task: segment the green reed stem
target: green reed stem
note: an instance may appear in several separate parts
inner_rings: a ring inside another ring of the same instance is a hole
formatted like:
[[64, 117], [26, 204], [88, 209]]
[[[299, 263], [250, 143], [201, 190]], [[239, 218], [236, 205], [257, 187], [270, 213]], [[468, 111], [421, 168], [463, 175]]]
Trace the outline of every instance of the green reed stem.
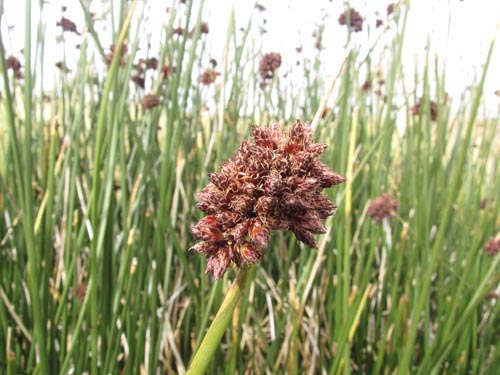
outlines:
[[255, 266], [251, 265], [240, 271], [232, 287], [228, 292], [197, 351], [192, 359], [186, 375], [200, 375], [205, 374], [216, 350], [220, 346], [220, 342], [223, 335], [232, 318], [234, 309], [242, 296], [248, 283], [254, 271]]

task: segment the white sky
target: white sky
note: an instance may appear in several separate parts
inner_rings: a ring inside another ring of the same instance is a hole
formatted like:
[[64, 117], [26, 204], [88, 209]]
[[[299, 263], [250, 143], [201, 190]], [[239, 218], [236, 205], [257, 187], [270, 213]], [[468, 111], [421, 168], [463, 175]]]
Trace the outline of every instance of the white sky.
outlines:
[[[413, 82], [415, 63], [422, 71], [427, 40], [431, 41], [431, 60], [437, 56], [446, 69], [446, 90], [452, 97], [460, 95], [472, 83], [476, 82], [487, 53], [489, 44], [495, 33], [495, 26], [500, 20], [500, 0], [410, 0], [410, 10], [403, 52], [403, 64], [409, 82]], [[312, 33], [321, 22], [325, 24], [323, 43], [325, 47], [322, 58], [326, 76], [335, 74], [344, 55], [345, 28], [339, 27], [337, 19], [346, 7], [341, 0], [292, 0], [286, 1], [258, 0], [267, 10], [254, 15], [256, 23], [266, 19], [265, 27], [267, 31], [262, 40], [263, 52], [280, 51], [284, 61], [296, 62], [295, 47], [302, 45], [304, 54], [314, 54]], [[56, 41], [61, 29], [55, 24], [61, 17], [61, 5], [67, 6], [67, 11], [64, 15], [75, 22], [79, 30], [83, 30], [84, 22], [79, 0], [45, 0], [43, 19], [46, 25], [46, 57], [44, 85], [50, 88], [55, 76], [54, 63], [63, 59], [63, 51]], [[253, 8], [254, 1], [222, 0], [206, 0], [204, 17], [210, 28], [207, 43], [211, 56], [220, 61], [227, 28], [230, 5], [235, 4], [237, 26], [246, 26], [250, 12]], [[24, 44], [24, 1], [5, 0], [5, 15], [1, 27], [7, 54], [22, 57], [20, 51]], [[387, 5], [394, 1], [380, 0], [351, 0], [351, 5], [365, 17], [364, 32], [354, 35], [354, 44], [364, 55], [382, 29], [373, 29], [376, 17], [374, 12], [379, 12], [379, 18], [385, 19]], [[173, 1], [157, 0], [142, 0], [135, 15], [144, 15], [143, 32], [153, 48], [160, 46], [160, 27], [168, 21], [169, 16], [164, 9], [173, 5]], [[493, 92], [500, 88], [500, 45], [497, 45], [486, 83], [484, 97], [490, 111], [496, 114], [500, 100]], [[72, 55], [73, 46], [81, 42], [81, 37], [65, 32], [67, 51], [66, 57], [69, 68], [76, 65], [77, 54]], [[111, 43], [109, 25], [108, 30], [102, 34], [102, 44], [106, 49]], [[32, 24], [36, 26], [39, 16], [38, 1], [33, 1], [34, 6]], [[92, 0], [91, 11], [102, 12], [102, 0]], [[372, 25], [370, 41], [366, 35], [366, 21]], [[381, 40], [381, 45], [390, 45], [390, 38]], [[7, 34], [7, 25], [15, 27]]]

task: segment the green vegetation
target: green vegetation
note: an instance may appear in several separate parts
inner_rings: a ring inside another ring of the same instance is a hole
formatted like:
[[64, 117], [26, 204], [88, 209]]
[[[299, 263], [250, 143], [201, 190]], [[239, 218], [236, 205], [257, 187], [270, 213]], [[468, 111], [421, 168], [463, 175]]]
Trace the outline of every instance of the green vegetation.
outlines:
[[[175, 2], [167, 14], [158, 56], [152, 56], [143, 38], [144, 20], [135, 1], [110, 2], [117, 17], [109, 20], [114, 48], [102, 44], [86, 1], [80, 1], [86, 32], [81, 31], [78, 65], [60, 70], [56, 87], [46, 93], [40, 79], [44, 73], [46, 25], [31, 23], [32, 9], [45, 4], [26, 0], [24, 57], [8, 49], [4, 29], [0, 38], [1, 103], [0, 122], [0, 374], [184, 374], [239, 270], [232, 269], [218, 282], [205, 273], [206, 257], [188, 250], [195, 242], [189, 230], [202, 216], [195, 196], [208, 181], [208, 173], [216, 171], [250, 134], [250, 124], [264, 125], [275, 119], [288, 128], [296, 118], [311, 122], [331, 79], [320, 65], [320, 49], [315, 56], [299, 55], [301, 65], [283, 64], [264, 79], [259, 69], [262, 42], [253, 37], [260, 13], [256, 10], [244, 25], [236, 24], [233, 12], [229, 17], [223, 60], [211, 65], [207, 44], [211, 34], [202, 18], [204, 1]], [[493, 39], [481, 76], [458, 101], [458, 111], [452, 111], [445, 87], [446, 72], [440, 63], [420, 67], [409, 87], [402, 60], [409, 4], [402, 0], [383, 21], [392, 26], [383, 31], [391, 49], [373, 59], [352, 47], [325, 116], [320, 120], [315, 139], [329, 145], [321, 160], [348, 180], [326, 193], [338, 206], [335, 215], [326, 220], [327, 234], [317, 236], [318, 250], [310, 249], [289, 233], [274, 233], [261, 262], [241, 276], [248, 284], [225, 332], [208, 369], [209, 374], [277, 373], [380, 374], [494, 374], [500, 366], [500, 256], [493, 240], [485, 252], [485, 243], [500, 233], [500, 150], [498, 118], [484, 117], [481, 97], [494, 45]], [[398, 200], [396, 214], [378, 221], [373, 218], [373, 200], [386, 193]], [[64, 35], [75, 31], [60, 19], [61, 48], [66, 52]], [[299, 71], [303, 79], [294, 83], [284, 75]], [[4, 22], [4, 1], [0, 0], [0, 16]], [[146, 90], [139, 88], [146, 76]], [[347, 38], [355, 38], [354, 26]], [[23, 62], [19, 68], [11, 56]]]

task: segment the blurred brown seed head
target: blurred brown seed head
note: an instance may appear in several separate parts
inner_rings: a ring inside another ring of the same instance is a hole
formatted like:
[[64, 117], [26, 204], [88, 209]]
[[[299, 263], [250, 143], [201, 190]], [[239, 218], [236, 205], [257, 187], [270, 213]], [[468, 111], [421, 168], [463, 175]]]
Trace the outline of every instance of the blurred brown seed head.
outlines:
[[281, 131], [277, 122], [268, 127], [252, 127], [254, 141], [244, 141], [233, 157], [221, 165], [221, 172], [209, 174], [210, 181], [198, 195], [199, 201], [197, 207], [208, 215], [191, 228], [193, 236], [200, 241], [191, 249], [208, 256], [206, 273], [213, 273], [216, 279], [220, 279], [232, 263], [241, 268], [244, 263], [257, 263], [268, 245], [271, 230], [292, 230], [297, 239], [312, 247], [317, 247], [313, 234], [325, 233], [323, 220], [332, 215], [336, 207], [328, 198], [321, 194], [323, 189], [342, 183], [346, 180], [320, 161], [319, 157], [328, 146], [313, 142], [313, 134], [309, 124], [303, 125], [298, 119], [288, 133]]
[[367, 214], [376, 222], [380, 222], [384, 219], [394, 217], [399, 206], [398, 201], [389, 194], [384, 194], [372, 200], [368, 208]]
[[152, 58], [147, 59], [145, 63], [146, 65], [146, 69], [156, 70], [158, 66], [158, 59], [154, 57], [150, 57]]
[[64, 62], [60, 61], [55, 64], [55, 65], [61, 72], [66, 73], [70, 72], [70, 70], [66, 65]]
[[131, 81], [135, 83], [138, 86], [143, 89], [145, 88], [145, 78], [144, 76], [139, 74], [136, 74], [130, 77]]
[[363, 84], [361, 88], [363, 92], [367, 92], [371, 89], [372, 85], [371, 80], [367, 79]]
[[480, 203], [479, 206], [480, 210], [484, 210], [488, 202], [488, 198], [483, 198]]
[[262, 5], [258, 3], [256, 3], [255, 8], [256, 9], [260, 12], [262, 12], [266, 10], [266, 8]]
[[201, 83], [205, 85], [209, 85], [213, 83], [218, 75], [220, 75], [219, 73], [212, 69], [206, 69], [202, 74], [202, 75], [200, 78]]
[[349, 17], [349, 26], [353, 32], [358, 32], [362, 31], [363, 25], [363, 19], [358, 11], [357, 12], [354, 8], [350, 8], [350, 10], [351, 11], [347, 10], [343, 13], [341, 15], [338, 20], [339, 24], [342, 25], [347, 25], [348, 19]]
[[148, 94], [143, 97], [142, 105], [143, 109], [148, 110], [157, 106], [160, 105], [160, 100], [158, 96], [154, 94]]
[[395, 8], [395, 4], [389, 4], [387, 7], [386, 13], [387, 11], [387, 16], [389, 16], [393, 13]]
[[488, 254], [493, 256], [497, 255], [500, 251], [500, 238], [498, 239], [494, 238], [496, 237], [491, 237], [486, 243], [484, 247], [484, 251]]
[[[209, 28], [208, 23], [204, 22], [202, 22], [200, 26], [200, 35], [207, 34], [209, 33]], [[195, 30], [196, 29], [192, 29], [188, 34], [189, 38], [192, 38], [194, 34]]]
[[[116, 45], [112, 44], [108, 53], [106, 54], [105, 59], [106, 65], [110, 66], [113, 60], [116, 49]], [[126, 54], [128, 51], [128, 47], [125, 43], [121, 49], [120, 60], [119, 65], [122, 67], [126, 66], [126, 62], [125, 58]]]
[[173, 35], [175, 35], [182, 36], [183, 34], [184, 29], [183, 28], [179, 26], [179, 27], [174, 28], [172, 31]]
[[12, 70], [16, 79], [22, 79], [24, 76], [21, 70], [22, 66], [20, 62], [17, 58], [13, 56], [9, 56], [6, 61], [6, 69], [8, 70]]
[[273, 52], [264, 55], [261, 60], [259, 66], [259, 74], [263, 81], [271, 80], [274, 76], [276, 71], [281, 65], [282, 59], [280, 53]]
[[[436, 121], [438, 117], [438, 107], [436, 102], [431, 100], [429, 102], [430, 116], [432, 121]], [[422, 115], [421, 110], [422, 112], [421, 106], [422, 98], [420, 98], [415, 105], [411, 108], [411, 112], [413, 116], [415, 116]]]
[[61, 20], [56, 23], [57, 26], [61, 26], [64, 33], [65, 32], [72, 32], [78, 35], [80, 35], [76, 27], [76, 24], [72, 21], [64, 17], [62, 17]]

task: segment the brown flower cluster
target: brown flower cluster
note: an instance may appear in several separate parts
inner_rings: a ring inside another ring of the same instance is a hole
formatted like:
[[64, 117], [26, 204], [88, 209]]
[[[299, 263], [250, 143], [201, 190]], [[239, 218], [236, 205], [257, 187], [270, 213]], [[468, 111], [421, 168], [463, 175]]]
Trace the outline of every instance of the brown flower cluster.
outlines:
[[[209, 26], [207, 22], [202, 22], [200, 26], [200, 35], [207, 34], [209, 33]], [[172, 33], [172, 35], [177, 36], [182, 36], [184, 32], [184, 28], [180, 26], [173, 28]], [[195, 28], [194, 28], [188, 32], [188, 37], [191, 38], [194, 36]]]
[[395, 8], [395, 4], [392, 3], [388, 5], [386, 10], [387, 16], [389, 16], [394, 12]]
[[15, 79], [21, 79], [24, 77], [22, 71], [21, 72], [22, 67], [20, 62], [17, 58], [13, 56], [9, 56], [6, 61], [6, 68], [7, 70], [11, 69], [13, 71]]
[[135, 84], [143, 89], [145, 88], [145, 77], [146, 71], [150, 69], [152, 70], [156, 70], [158, 66], [158, 60], [155, 56], [147, 59], [140, 58], [134, 66], [135, 74], [130, 78]]
[[[113, 60], [116, 48], [114, 44], [110, 46], [110, 51], [106, 54], [105, 59], [106, 65], [110, 66]], [[125, 43], [122, 48], [121, 53], [119, 65], [122, 67], [126, 66], [126, 63], [125, 56], [128, 51], [128, 47]]]
[[500, 251], [500, 238], [498, 239], [494, 238], [496, 237], [491, 237], [486, 243], [484, 247], [484, 251], [488, 254], [489, 254], [493, 256], [497, 255]]
[[388, 218], [395, 217], [396, 211], [399, 207], [398, 201], [389, 194], [384, 194], [372, 200], [368, 208], [367, 214], [377, 223], [381, 222], [383, 219]]
[[347, 10], [343, 13], [341, 15], [338, 20], [339, 24], [342, 25], [347, 25], [347, 22], [349, 22], [349, 27], [350, 27], [352, 31], [357, 32], [358, 32], [362, 31], [363, 25], [363, 19], [359, 12], [354, 9], [355, 8], [350, 8], [350, 10]]
[[66, 65], [63, 61], [60, 61], [55, 64], [55, 66], [63, 73], [69, 73], [71, 71]]
[[216, 77], [220, 75], [219, 73], [212, 69], [206, 69], [202, 74], [200, 78], [201, 83], [205, 85], [209, 85], [215, 82]]
[[276, 70], [281, 66], [282, 59], [280, 53], [273, 52], [264, 55], [261, 60], [259, 66], [259, 74], [264, 82], [273, 78]]
[[309, 124], [302, 124], [298, 119], [288, 133], [281, 131], [278, 124], [274, 123], [269, 127], [252, 127], [254, 142], [244, 141], [231, 159], [221, 165], [221, 173], [209, 173], [210, 181], [198, 196], [199, 200], [197, 207], [208, 215], [191, 228], [193, 236], [201, 241], [191, 248], [197, 252], [205, 254], [208, 258], [206, 273], [213, 273], [215, 279], [221, 278], [233, 261], [240, 269], [245, 263], [256, 263], [261, 259], [263, 250], [267, 248], [270, 230], [292, 230], [297, 239], [312, 247], [317, 247], [313, 235], [326, 232], [322, 221], [333, 213], [336, 207], [329, 199], [321, 194], [323, 189], [342, 183], [346, 180], [318, 159], [328, 145], [313, 143], [313, 134]]
[[142, 105], [143, 109], [148, 110], [160, 105], [160, 100], [158, 96], [154, 94], [148, 94], [143, 97]]
[[[438, 107], [436, 102], [431, 100], [429, 100], [430, 115], [432, 121], [436, 121], [438, 116]], [[411, 112], [413, 116], [421, 115], [421, 106], [422, 98], [420, 98], [415, 105], [411, 108]]]
[[[208, 23], [204, 22], [202, 22], [200, 26], [200, 35], [207, 34], [209, 33], [209, 28]], [[194, 28], [189, 32], [188, 36], [191, 38], [193, 37], [195, 30], [195, 28]]]
[[75, 23], [72, 21], [64, 17], [62, 17], [61, 20], [56, 23], [56, 26], [61, 26], [64, 33], [65, 32], [72, 32], [78, 35], [81, 35], [78, 31]]

